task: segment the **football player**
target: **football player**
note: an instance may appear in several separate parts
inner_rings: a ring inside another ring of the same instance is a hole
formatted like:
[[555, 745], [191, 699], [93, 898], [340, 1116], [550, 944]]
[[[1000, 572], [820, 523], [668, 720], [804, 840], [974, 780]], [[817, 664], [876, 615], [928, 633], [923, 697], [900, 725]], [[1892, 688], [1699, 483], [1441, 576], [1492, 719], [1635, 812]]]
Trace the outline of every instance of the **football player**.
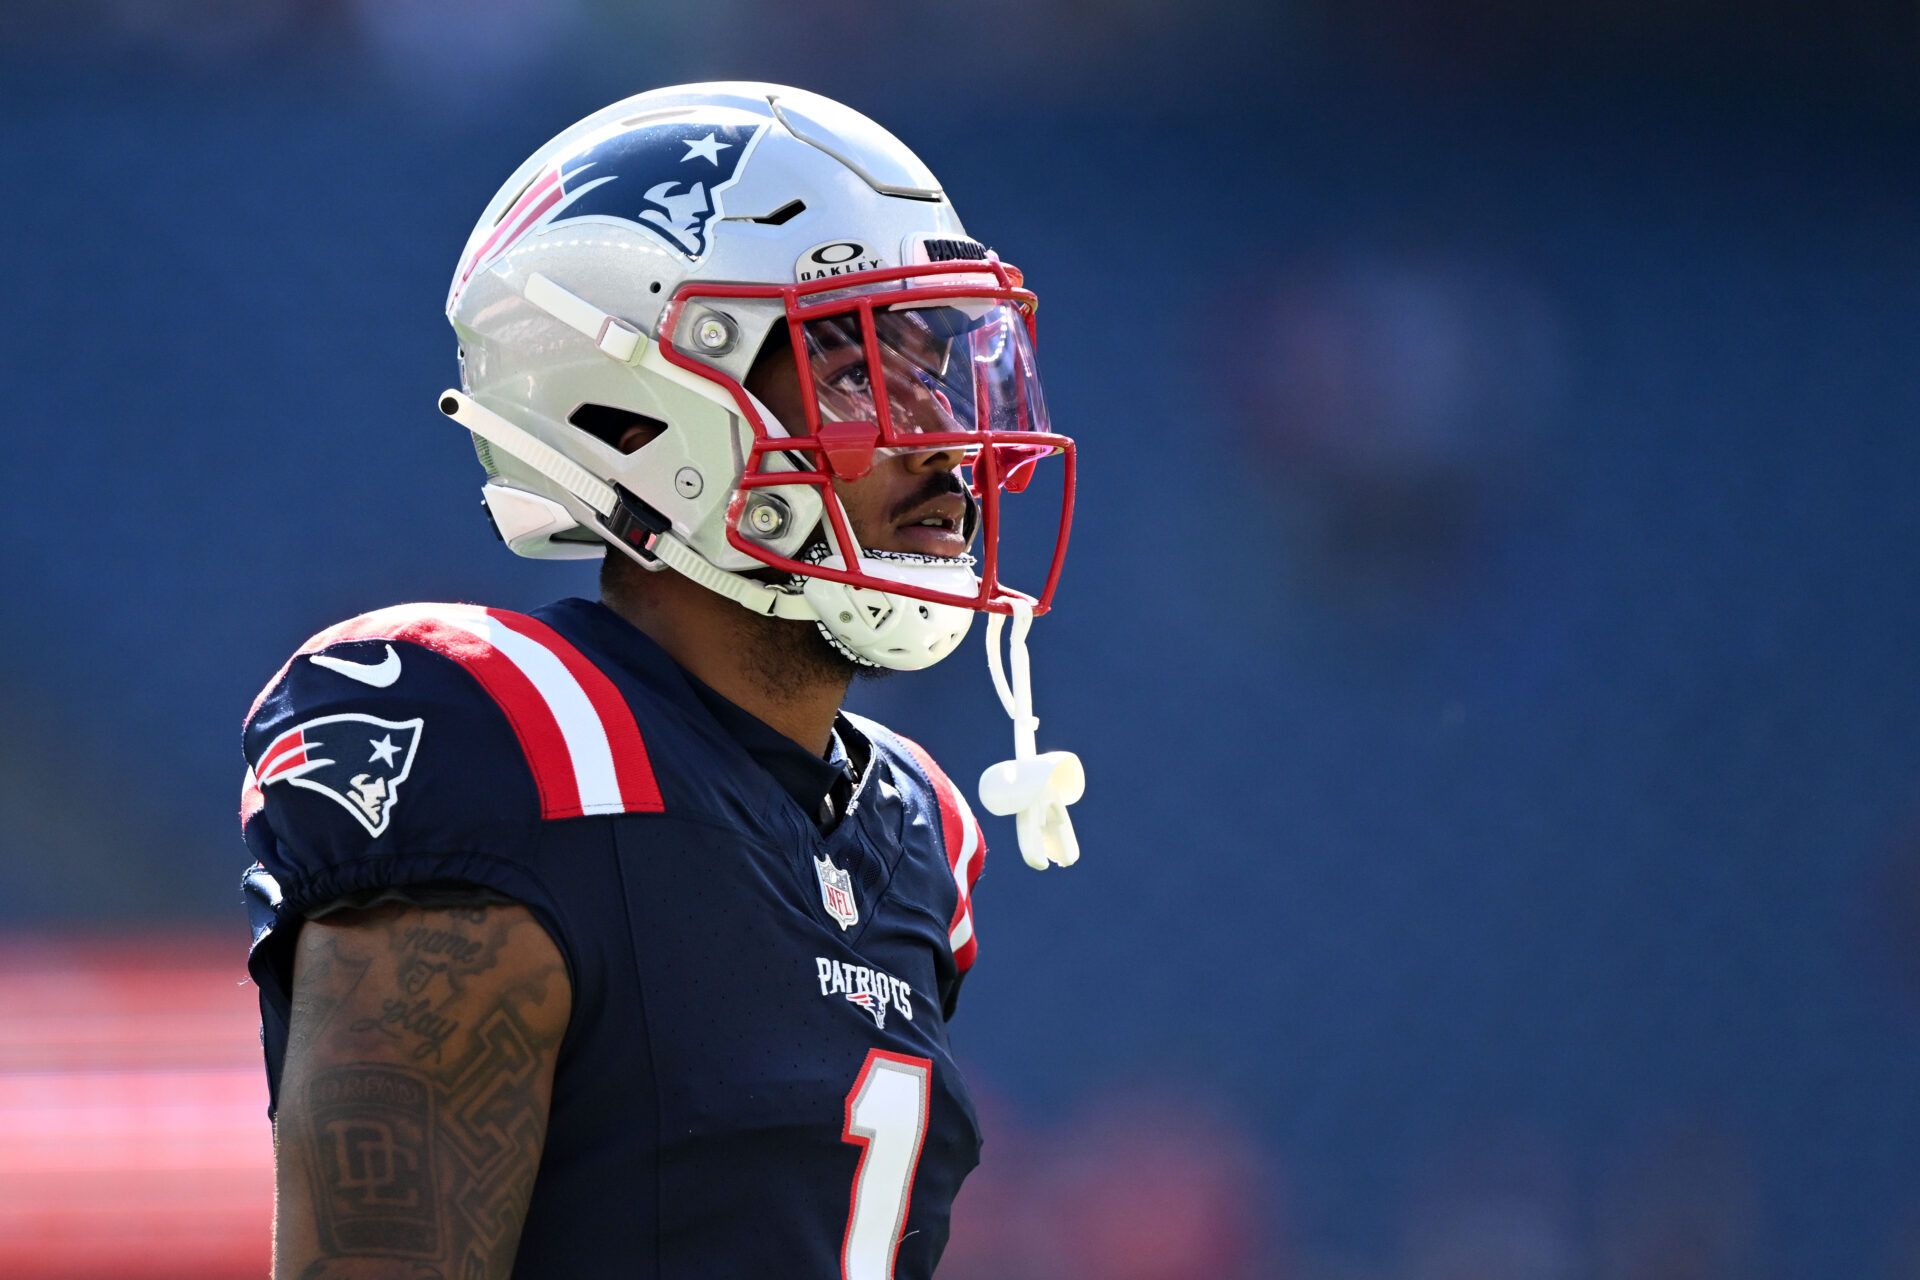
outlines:
[[[277, 1148], [276, 1277], [355, 1278], [929, 1277], [941, 1255], [952, 1199], [980, 1148], [977, 1120], [949, 1048], [948, 1022], [977, 947], [971, 901], [986, 849], [967, 800], [921, 747], [839, 706], [858, 669], [920, 670], [948, 656], [984, 612], [991, 670], [1015, 729], [1015, 757], [982, 775], [982, 803], [1014, 819], [1022, 858], [1040, 868], [1078, 856], [1066, 808], [1084, 788], [1075, 757], [1037, 751], [1024, 635], [1058, 580], [1072, 501], [1073, 442], [1052, 430], [1035, 368], [1034, 299], [1017, 271], [967, 234], [934, 175], [898, 139], [844, 105], [780, 85], [733, 83], [668, 88], [623, 100], [562, 132], [507, 180], [472, 232], [447, 297], [462, 373], [439, 407], [473, 437], [492, 523], [511, 551], [539, 558], [603, 557], [600, 601], [565, 600], [527, 615], [471, 605], [402, 604], [339, 623], [299, 647], [248, 716], [242, 826], [257, 863], [246, 876]], [[999, 509], [1051, 458], [1064, 494], [1048, 573], [1032, 595], [999, 581]]]

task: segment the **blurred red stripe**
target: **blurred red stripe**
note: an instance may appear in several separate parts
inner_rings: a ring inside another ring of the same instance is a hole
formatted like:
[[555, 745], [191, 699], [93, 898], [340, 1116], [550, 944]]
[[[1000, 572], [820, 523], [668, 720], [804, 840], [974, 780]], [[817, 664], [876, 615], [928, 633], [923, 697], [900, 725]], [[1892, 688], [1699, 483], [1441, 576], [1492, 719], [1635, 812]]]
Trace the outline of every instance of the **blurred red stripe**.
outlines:
[[0, 1273], [19, 1280], [173, 1280], [263, 1276], [270, 1264], [271, 1149], [253, 989], [245, 982], [243, 937], [164, 935], [136, 939], [12, 938], [0, 940]]

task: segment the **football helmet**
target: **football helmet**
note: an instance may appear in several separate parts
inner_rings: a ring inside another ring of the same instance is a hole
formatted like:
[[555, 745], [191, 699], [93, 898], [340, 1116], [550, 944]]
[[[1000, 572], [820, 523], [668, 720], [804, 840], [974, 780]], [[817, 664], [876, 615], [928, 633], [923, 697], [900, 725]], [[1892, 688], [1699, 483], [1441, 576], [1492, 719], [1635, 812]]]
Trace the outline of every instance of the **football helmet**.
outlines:
[[[1049, 607], [1064, 557], [1074, 494], [1074, 442], [1051, 429], [1035, 358], [1035, 300], [1018, 271], [968, 235], [932, 172], [902, 143], [868, 118], [828, 98], [785, 86], [740, 82], [667, 87], [622, 100], [568, 128], [532, 155], [490, 201], [462, 253], [445, 305], [460, 344], [461, 390], [442, 393], [441, 409], [470, 431], [487, 477], [482, 497], [501, 537], [516, 554], [545, 558], [600, 557], [610, 545], [650, 570], [676, 571], [760, 614], [814, 622], [851, 659], [894, 669], [923, 669], [952, 652], [981, 611], [996, 625], [1015, 617], [1014, 684], [999, 678], [999, 625], [990, 627], [997, 687], [1015, 721], [1027, 665], [1021, 645], [1029, 620]], [[956, 451], [979, 558], [910, 555], [862, 548], [833, 484], [863, 477], [886, 452]], [[1031, 594], [1000, 581], [1000, 507], [1047, 457], [1062, 460], [1061, 509], [1045, 578]], [[791, 353], [802, 408], [781, 420], [747, 388], [755, 360]], [[653, 438], [627, 453], [607, 422], [649, 424]], [[1062, 844], [1045, 861], [1071, 861]]]

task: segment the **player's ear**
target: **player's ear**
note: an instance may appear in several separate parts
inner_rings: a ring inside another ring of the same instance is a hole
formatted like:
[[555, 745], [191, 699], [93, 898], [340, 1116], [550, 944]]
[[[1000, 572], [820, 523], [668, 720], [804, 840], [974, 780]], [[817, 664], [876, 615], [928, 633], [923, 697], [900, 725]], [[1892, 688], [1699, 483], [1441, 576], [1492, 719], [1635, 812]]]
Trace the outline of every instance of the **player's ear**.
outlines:
[[622, 454], [629, 454], [636, 451], [659, 436], [664, 429], [663, 425], [649, 421], [628, 426], [621, 434], [616, 446]]
[[613, 406], [588, 403], [578, 407], [567, 419], [572, 425], [594, 436], [624, 454], [632, 453], [650, 443], [667, 429], [667, 424], [657, 419]]

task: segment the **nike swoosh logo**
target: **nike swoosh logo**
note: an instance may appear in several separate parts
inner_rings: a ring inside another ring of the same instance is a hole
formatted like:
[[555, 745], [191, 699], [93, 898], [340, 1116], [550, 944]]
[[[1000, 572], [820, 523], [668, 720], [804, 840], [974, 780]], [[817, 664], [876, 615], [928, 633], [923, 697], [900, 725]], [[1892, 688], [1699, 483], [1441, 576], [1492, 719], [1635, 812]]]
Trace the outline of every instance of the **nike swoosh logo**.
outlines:
[[364, 663], [322, 654], [310, 655], [310, 662], [376, 688], [385, 688], [395, 683], [401, 672], [401, 659], [391, 644], [387, 644], [384, 658], [379, 663]]

